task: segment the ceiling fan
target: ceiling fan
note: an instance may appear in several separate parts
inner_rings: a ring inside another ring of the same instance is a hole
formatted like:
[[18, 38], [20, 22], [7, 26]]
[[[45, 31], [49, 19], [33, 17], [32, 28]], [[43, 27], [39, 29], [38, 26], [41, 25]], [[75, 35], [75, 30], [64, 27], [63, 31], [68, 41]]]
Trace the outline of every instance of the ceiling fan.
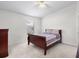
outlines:
[[48, 7], [47, 3], [44, 1], [37, 1], [36, 4], [39, 8], [43, 8]]

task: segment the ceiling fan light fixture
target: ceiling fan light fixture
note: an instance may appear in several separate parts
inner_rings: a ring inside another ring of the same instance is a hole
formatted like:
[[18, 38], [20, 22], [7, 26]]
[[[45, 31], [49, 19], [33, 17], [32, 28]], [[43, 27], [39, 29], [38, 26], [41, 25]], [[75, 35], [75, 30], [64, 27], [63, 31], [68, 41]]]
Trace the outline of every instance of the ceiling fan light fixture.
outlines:
[[45, 8], [47, 6], [45, 2], [43, 1], [38, 1], [37, 4], [39, 8]]

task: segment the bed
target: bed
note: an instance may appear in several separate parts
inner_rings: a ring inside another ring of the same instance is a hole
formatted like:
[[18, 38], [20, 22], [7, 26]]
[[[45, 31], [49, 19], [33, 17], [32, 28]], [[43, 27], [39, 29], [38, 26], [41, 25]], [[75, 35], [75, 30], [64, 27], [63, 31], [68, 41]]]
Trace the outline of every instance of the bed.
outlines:
[[35, 45], [43, 49], [44, 49], [44, 54], [45, 56], [47, 52], [47, 48], [48, 49], [53, 46], [57, 44], [58, 43], [62, 43], [62, 31], [61, 30], [53, 29], [45, 29], [45, 32], [44, 32], [40, 34], [29, 34], [28, 32], [28, 44], [29, 46], [30, 42]]

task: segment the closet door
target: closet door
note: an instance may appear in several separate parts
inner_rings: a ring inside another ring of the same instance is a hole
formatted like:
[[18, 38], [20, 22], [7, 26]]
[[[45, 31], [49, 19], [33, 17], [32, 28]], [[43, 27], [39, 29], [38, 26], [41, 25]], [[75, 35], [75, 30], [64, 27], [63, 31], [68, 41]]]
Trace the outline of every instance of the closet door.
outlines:
[[0, 58], [8, 56], [8, 29], [0, 29]]

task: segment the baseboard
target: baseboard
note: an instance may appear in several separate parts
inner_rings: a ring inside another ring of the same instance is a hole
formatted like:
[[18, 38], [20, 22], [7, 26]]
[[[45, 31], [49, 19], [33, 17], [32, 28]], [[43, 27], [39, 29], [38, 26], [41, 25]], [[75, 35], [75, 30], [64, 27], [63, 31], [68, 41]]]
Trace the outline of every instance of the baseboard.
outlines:
[[62, 43], [62, 44], [74, 47], [78, 48], [77, 47], [77, 46], [65, 43]]

